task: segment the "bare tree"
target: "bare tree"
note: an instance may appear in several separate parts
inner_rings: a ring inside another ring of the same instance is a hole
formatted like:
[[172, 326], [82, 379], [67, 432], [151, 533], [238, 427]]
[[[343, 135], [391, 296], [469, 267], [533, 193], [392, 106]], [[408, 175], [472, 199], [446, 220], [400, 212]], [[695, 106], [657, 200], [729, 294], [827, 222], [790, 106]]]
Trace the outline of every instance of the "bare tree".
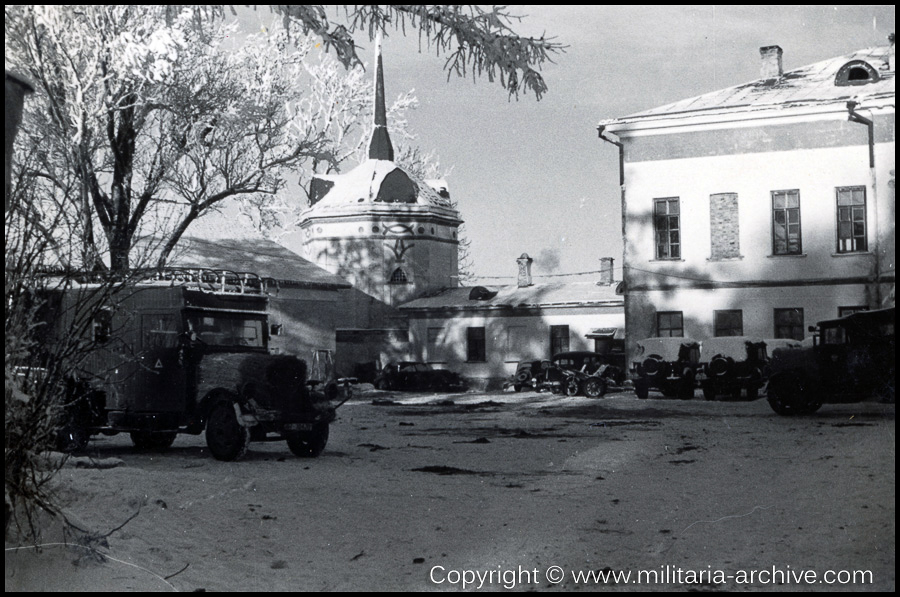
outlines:
[[[278, 6], [287, 26], [280, 34], [254, 38], [236, 51], [222, 47], [231, 29], [224, 21], [221, 7], [150, 6], [38, 6], [6, 7], [6, 58], [30, 75], [42, 99], [25, 123], [32, 136], [48, 144], [60, 166], [77, 175], [80, 189], [69, 198], [71, 211], [83, 222], [83, 266], [102, 267], [106, 253], [111, 270], [126, 271], [136, 239], [152, 233], [160, 239], [159, 259], [162, 263], [187, 228], [208, 209], [231, 196], [276, 193], [283, 185], [286, 172], [310, 160], [325, 163], [336, 160], [319, 125], [330, 117], [312, 110], [311, 100], [297, 84], [303, 79], [308, 42], [305, 33], [312, 33], [346, 65], [359, 64], [351, 33], [361, 29], [372, 35], [391, 26], [405, 32], [408, 26], [438, 52], [447, 52], [447, 72], [498, 79], [513, 94], [530, 89], [539, 98], [547, 88], [535, 68], [561, 47], [547, 40], [516, 37], [508, 24], [516, 18], [499, 8], [488, 9], [472, 6], [346, 6], [342, 25], [330, 22], [322, 6]], [[59, 178], [48, 166], [47, 177]], [[94, 235], [94, 222], [102, 235]]]

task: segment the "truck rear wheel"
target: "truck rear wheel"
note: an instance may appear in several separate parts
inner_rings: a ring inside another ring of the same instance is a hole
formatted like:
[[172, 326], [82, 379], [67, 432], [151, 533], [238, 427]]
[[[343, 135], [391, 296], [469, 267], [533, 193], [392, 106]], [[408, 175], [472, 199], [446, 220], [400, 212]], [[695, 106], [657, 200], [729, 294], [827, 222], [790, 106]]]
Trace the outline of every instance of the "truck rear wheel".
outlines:
[[206, 423], [206, 441], [211, 453], [216, 459], [224, 461], [232, 461], [241, 458], [247, 451], [250, 441], [250, 430], [238, 421], [235, 403], [218, 403], [212, 410]]
[[329, 437], [329, 427], [328, 423], [321, 423], [313, 426], [313, 429], [309, 431], [300, 431], [292, 432], [286, 436], [288, 446], [292, 453], [299, 457], [312, 458], [319, 456], [324, 450]]

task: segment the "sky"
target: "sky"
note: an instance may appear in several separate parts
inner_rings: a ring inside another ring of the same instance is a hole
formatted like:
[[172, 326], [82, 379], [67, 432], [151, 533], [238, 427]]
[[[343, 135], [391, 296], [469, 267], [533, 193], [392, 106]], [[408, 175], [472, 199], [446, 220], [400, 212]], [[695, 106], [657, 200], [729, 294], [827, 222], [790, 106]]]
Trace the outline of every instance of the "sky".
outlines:
[[[513, 284], [517, 273], [516, 258], [526, 252], [534, 259], [533, 274], [547, 281], [563, 281], [580, 272], [597, 272], [601, 257], [614, 257], [617, 280], [622, 266], [621, 216], [617, 149], [598, 138], [597, 126], [600, 120], [619, 117], [759, 78], [759, 47], [781, 45], [785, 71], [868, 47], [883, 45], [894, 30], [895, 6], [589, 6], [509, 5], [509, 12], [525, 17], [513, 27], [521, 35], [546, 35], [568, 48], [540, 70], [550, 90], [538, 102], [530, 92], [512, 100], [498, 82], [446, 75], [443, 58], [427, 48], [420, 54], [418, 36], [389, 30], [382, 47], [387, 100], [414, 88], [420, 104], [407, 118], [423, 152], [434, 151], [444, 169], [452, 169], [446, 179], [461, 213], [478, 283], [489, 285]], [[374, 45], [362, 36], [359, 40], [363, 61]], [[262, 24], [271, 22], [272, 14], [263, 10], [252, 16]]]

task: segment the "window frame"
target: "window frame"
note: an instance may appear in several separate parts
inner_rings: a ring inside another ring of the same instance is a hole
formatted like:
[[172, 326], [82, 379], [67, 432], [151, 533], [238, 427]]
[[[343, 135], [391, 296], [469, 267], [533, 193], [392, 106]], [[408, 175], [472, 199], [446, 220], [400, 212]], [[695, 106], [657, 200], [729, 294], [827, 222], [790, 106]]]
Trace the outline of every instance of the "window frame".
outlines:
[[[800, 193], [799, 189], [771, 190], [771, 214], [772, 256], [783, 256], [802, 255], [803, 248], [802, 237], [802, 219]], [[777, 228], [780, 225], [784, 227], [784, 248], [779, 251]], [[797, 230], [796, 235], [796, 249], [791, 251], [791, 235], [790, 226], [796, 226]], [[785, 199], [785, 207], [776, 207], [776, 198], [783, 195]], [[796, 207], [787, 207], [788, 199], [792, 196], [796, 196]], [[796, 224], [790, 221], [791, 212], [796, 212]], [[784, 221], [779, 224], [777, 214], [783, 214]]]
[[[684, 320], [683, 311], [661, 311], [656, 313], [656, 337], [684, 337]], [[661, 325], [663, 316], [677, 316], [680, 320], [680, 326], [677, 327], [671, 326], [664, 327]], [[678, 334], [669, 333], [667, 334], [663, 334], [663, 329], [671, 331], [678, 330]]]
[[569, 324], [563, 325], [550, 325], [550, 357], [563, 352], [568, 352], [570, 349], [571, 338]]
[[392, 273], [388, 281], [389, 284], [394, 285], [407, 285], [411, 283], [409, 278], [405, 271], [401, 267], [397, 267]]
[[475, 363], [481, 363], [486, 362], [486, 328], [481, 326], [466, 327], [466, 339], [467, 357], [466, 362]]
[[[773, 313], [773, 338], [777, 339], [782, 338], [800, 341], [804, 340], [805, 336], [804, 324], [805, 318], [803, 308], [774, 308]], [[779, 315], [783, 315], [788, 313], [795, 313], [799, 314], [799, 324], [795, 323], [786, 324], [784, 323], [779, 323]], [[791, 328], [789, 333], [785, 334], [784, 328]]]
[[[724, 310], [714, 310], [714, 337], [722, 337], [743, 336], [743, 311], [740, 309], [726, 309]], [[739, 321], [739, 325], [736, 329], [738, 333], [730, 333], [724, 334], [719, 332], [726, 330], [735, 330], [733, 326], [729, 327], [720, 322], [720, 316], [725, 316], [726, 314], [731, 315], [737, 314]]]
[[[835, 231], [836, 239], [835, 251], [839, 254], [868, 253], [868, 245], [867, 198], [865, 185], [839, 186], [835, 188], [835, 217], [836, 227]], [[857, 221], [853, 218], [859, 210], [862, 214], [862, 234], [856, 234], [854, 230]], [[849, 191], [851, 204], [841, 206], [841, 193]], [[862, 191], [862, 204], [853, 204], [854, 191]], [[842, 222], [849, 223], [850, 233], [848, 237], [842, 236], [841, 229]], [[842, 220], [841, 214], [842, 210], [849, 210], [849, 220]], [[842, 243], [846, 240], [850, 241], [852, 248], [842, 248]], [[857, 239], [863, 244], [861, 248], [856, 244]]]
[[[672, 197], [654, 198], [652, 215], [653, 221], [654, 256], [655, 260], [667, 261], [682, 260], [682, 237], [680, 197]], [[665, 205], [665, 214], [658, 213], [659, 205]], [[673, 232], [677, 234], [676, 241], [672, 241]], [[665, 242], [661, 243], [661, 234], [665, 235]], [[670, 208], [675, 205], [675, 214]], [[665, 247], [665, 251], [661, 251], [661, 247]], [[676, 223], [674, 228], [672, 222]]]

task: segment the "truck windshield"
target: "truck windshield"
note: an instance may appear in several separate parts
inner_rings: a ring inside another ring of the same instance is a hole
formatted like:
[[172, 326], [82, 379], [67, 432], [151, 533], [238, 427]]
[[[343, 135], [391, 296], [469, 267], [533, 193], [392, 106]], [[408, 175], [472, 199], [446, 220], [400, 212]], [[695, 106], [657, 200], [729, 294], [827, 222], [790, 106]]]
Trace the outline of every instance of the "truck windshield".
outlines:
[[188, 318], [188, 325], [200, 341], [208, 346], [216, 346], [265, 347], [263, 331], [265, 322], [261, 319], [250, 319], [240, 316], [220, 314], [190, 314]]

